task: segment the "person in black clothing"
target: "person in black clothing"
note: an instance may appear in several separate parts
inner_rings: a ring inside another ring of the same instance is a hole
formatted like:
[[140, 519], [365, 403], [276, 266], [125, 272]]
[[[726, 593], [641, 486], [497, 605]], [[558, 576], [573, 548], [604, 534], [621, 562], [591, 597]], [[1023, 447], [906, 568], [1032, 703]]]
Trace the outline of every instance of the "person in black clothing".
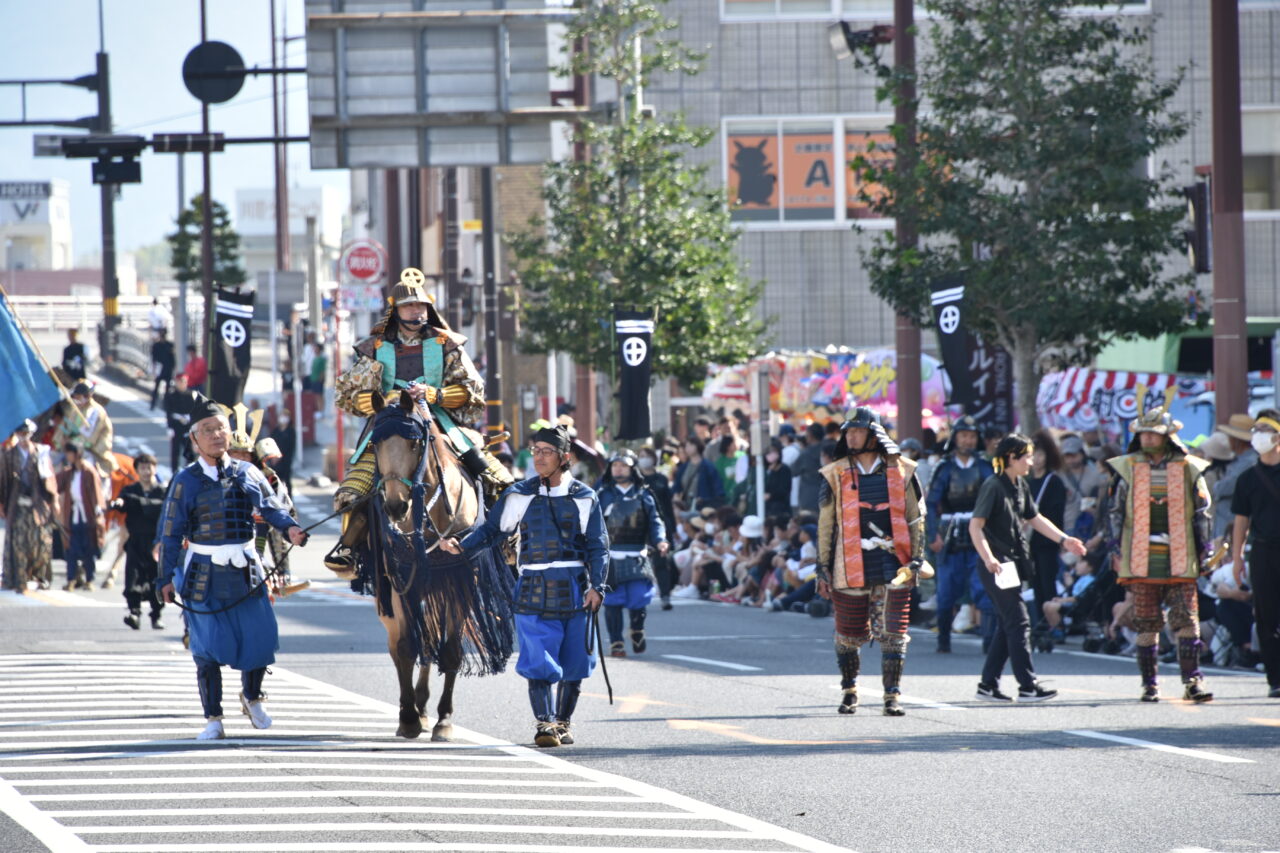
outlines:
[[172, 341], [167, 340], [167, 332], [162, 328], [156, 331], [156, 338], [151, 347], [151, 359], [154, 365], [155, 381], [150, 401], [150, 409], [154, 410], [160, 397], [160, 389], [163, 384], [166, 397], [170, 391], [176, 364], [176, 355]]
[[[657, 459], [655, 450], [645, 447], [637, 452], [637, 466], [645, 487], [649, 489], [656, 503], [665, 528], [673, 537], [676, 526], [673, 500], [674, 496], [669, 480], [656, 469]], [[670, 594], [677, 577], [677, 570], [670, 554], [659, 554], [655, 551], [652, 557], [652, 567], [657, 579], [662, 610], [671, 610]]]
[[152, 553], [159, 520], [167, 489], [156, 478], [156, 459], [148, 453], [143, 453], [134, 458], [134, 468], [140, 480], [123, 488], [118, 498], [112, 502], [111, 508], [124, 511], [127, 534], [124, 594], [129, 611], [123, 622], [135, 631], [140, 628], [142, 602], [149, 602], [152, 629], [164, 629], [161, 613], [164, 605], [156, 593], [157, 562]]
[[1078, 556], [1084, 556], [1086, 546], [1078, 539], [1068, 536], [1040, 513], [1024, 478], [1031, 466], [1033, 443], [1025, 436], [1015, 433], [1004, 437], [996, 447], [992, 463], [997, 473], [982, 483], [969, 525], [970, 537], [985, 568], [978, 571], [989, 598], [994, 602], [1001, 626], [992, 641], [977, 690], [977, 698], [992, 701], [1014, 701], [999, 690], [999, 679], [1007, 659], [1019, 684], [1018, 702], [1032, 702], [1055, 698], [1058, 691], [1044, 688], [1037, 682], [1031, 660], [1029, 621], [1019, 582], [1005, 587], [997, 586], [996, 575], [1013, 570], [1025, 581], [1032, 576], [1033, 569], [1020, 529], [1020, 521], [1027, 521], [1036, 530]]
[[[1059, 474], [1063, 463], [1057, 443], [1048, 432], [1040, 430], [1032, 438], [1034, 449], [1031, 474], [1026, 480], [1040, 514], [1059, 528], [1063, 528], [1067, 494], [1065, 484]], [[1059, 571], [1059, 544], [1036, 531], [1032, 536], [1030, 550], [1034, 571], [1032, 586], [1034, 593], [1034, 620], [1038, 622], [1044, 611], [1044, 603], [1053, 599], [1057, 595], [1056, 582]]]
[[791, 514], [790, 500], [792, 477], [791, 469], [781, 461], [781, 440], [774, 438], [765, 454], [765, 516], [777, 519], [784, 524]]
[[188, 376], [184, 373], [180, 373], [174, 378], [173, 389], [165, 395], [164, 408], [171, 446], [170, 450], [171, 470], [175, 475], [179, 468], [180, 463], [184, 465], [194, 461], [193, 451], [187, 438], [192, 412], [198, 402], [198, 394], [188, 388]]
[[814, 423], [807, 428], [805, 436], [805, 444], [791, 469], [793, 477], [799, 478], [797, 511], [805, 511], [816, 515], [818, 511], [818, 499], [822, 478], [819, 472], [823, 465], [821, 458], [821, 449], [826, 435], [822, 424]]
[[296, 435], [295, 428], [291, 421], [291, 412], [287, 409], [281, 409], [276, 419], [276, 428], [268, 435], [274, 441], [281, 454], [279, 461], [271, 466], [290, 493], [293, 494], [292, 473], [296, 452]]
[[1232, 496], [1231, 510], [1234, 516], [1231, 546], [1235, 578], [1239, 589], [1245, 589], [1244, 544], [1252, 533], [1248, 569], [1248, 582], [1251, 586], [1259, 649], [1268, 682], [1270, 698], [1280, 698], [1280, 412], [1274, 409], [1265, 409], [1259, 413], [1254, 425], [1251, 443], [1260, 456], [1257, 464], [1241, 473]]
[[86, 377], [86, 371], [88, 360], [87, 352], [83, 344], [77, 341], [78, 333], [76, 329], [69, 329], [67, 332], [69, 344], [63, 349], [61, 366], [70, 377], [73, 382], [83, 381]]

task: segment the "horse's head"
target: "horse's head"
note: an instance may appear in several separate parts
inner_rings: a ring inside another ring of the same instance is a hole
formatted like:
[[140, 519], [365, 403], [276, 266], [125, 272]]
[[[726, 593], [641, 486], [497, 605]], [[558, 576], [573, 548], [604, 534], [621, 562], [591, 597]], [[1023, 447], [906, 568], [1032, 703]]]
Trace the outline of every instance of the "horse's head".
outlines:
[[376, 410], [370, 441], [374, 445], [376, 464], [381, 478], [385, 509], [392, 521], [401, 524], [407, 519], [411, 498], [411, 490], [429, 435], [429, 427], [423, 416], [417, 409], [408, 394], [401, 394], [398, 402], [392, 405], [381, 405], [381, 399], [374, 400]]

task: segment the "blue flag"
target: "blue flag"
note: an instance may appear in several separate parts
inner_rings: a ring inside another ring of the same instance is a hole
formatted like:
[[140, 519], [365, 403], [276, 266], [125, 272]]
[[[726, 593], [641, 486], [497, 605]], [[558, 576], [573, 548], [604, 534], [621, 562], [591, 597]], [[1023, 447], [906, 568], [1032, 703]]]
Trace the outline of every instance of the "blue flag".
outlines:
[[59, 389], [46, 370], [32, 344], [23, 333], [6, 298], [0, 293], [0, 402], [0, 441], [4, 440], [27, 418], [36, 418], [60, 400]]

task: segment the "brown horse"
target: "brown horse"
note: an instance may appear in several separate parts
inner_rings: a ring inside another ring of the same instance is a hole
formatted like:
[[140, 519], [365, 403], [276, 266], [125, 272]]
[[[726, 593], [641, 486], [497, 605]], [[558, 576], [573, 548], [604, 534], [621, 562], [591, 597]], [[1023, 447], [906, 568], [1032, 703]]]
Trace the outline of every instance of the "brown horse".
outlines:
[[[396, 735], [411, 739], [421, 735], [430, 694], [431, 659], [435, 661], [445, 678], [431, 740], [451, 740], [454, 684], [463, 662], [463, 641], [469, 634], [467, 595], [452, 594], [448, 589], [432, 588], [423, 558], [436, 559], [449, 556], [424, 547], [423, 543], [467, 531], [477, 520], [481, 501], [475, 484], [466, 472], [446, 435], [425, 405], [417, 406], [406, 392], [397, 400], [375, 401], [374, 445], [385, 521], [377, 523], [377, 511], [371, 514], [371, 538], [394, 536], [382, 528], [389, 522], [402, 534], [400, 551], [386, 550], [375, 572], [379, 617], [388, 634], [388, 648], [397, 670], [400, 692], [400, 722]], [[421, 483], [420, 500], [426, 500], [425, 510], [413, 507], [414, 483]], [[417, 539], [417, 549], [402, 546]], [[418, 678], [414, 683], [414, 664], [419, 664]], [[416, 531], [414, 518], [421, 519]]]

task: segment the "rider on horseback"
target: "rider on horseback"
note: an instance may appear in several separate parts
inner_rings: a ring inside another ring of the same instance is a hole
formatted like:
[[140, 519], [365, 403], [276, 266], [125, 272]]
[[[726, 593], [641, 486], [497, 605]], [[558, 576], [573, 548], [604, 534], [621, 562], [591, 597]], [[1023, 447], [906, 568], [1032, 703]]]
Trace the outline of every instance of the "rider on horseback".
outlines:
[[[457, 427], [471, 425], [481, 416], [485, 402], [483, 381], [463, 348], [466, 338], [452, 331], [436, 309], [432, 298], [423, 288], [424, 274], [418, 269], [406, 268], [392, 291], [389, 311], [368, 337], [356, 344], [352, 368], [336, 378], [335, 403], [342, 411], [369, 418], [346, 475], [333, 500], [337, 511], [372, 493], [375, 477], [374, 450], [369, 441], [375, 394], [389, 395], [398, 390], [428, 404], [467, 469], [483, 483], [487, 502], [492, 503], [513, 480], [501, 464]], [[354, 547], [364, 540], [367, 524], [363, 513], [350, 513], [343, 516], [343, 535], [325, 559], [325, 565], [346, 579], [355, 575]]]

